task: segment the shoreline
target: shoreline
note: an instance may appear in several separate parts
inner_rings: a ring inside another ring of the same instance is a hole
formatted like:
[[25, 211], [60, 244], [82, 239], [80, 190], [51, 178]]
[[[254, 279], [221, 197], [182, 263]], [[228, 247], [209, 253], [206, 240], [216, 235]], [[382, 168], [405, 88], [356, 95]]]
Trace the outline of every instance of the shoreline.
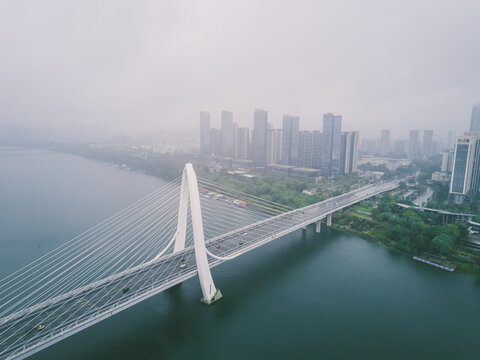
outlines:
[[[385, 242], [385, 239], [378, 238], [364, 232], [333, 223], [332, 224], [332, 228], [342, 232], [354, 234], [367, 241], [372, 242], [385, 248], [396, 251], [396, 252], [411, 256], [421, 256], [421, 254], [411, 253], [397, 248], [391, 241]], [[470, 271], [469, 267], [475, 265], [468, 262], [463, 262], [456, 259], [451, 259], [447, 259], [454, 264], [457, 271], [468, 275], [472, 275], [476, 277], [480, 277], [480, 272], [473, 267]], [[81, 153], [66, 151], [59, 149], [54, 151], [76, 155], [81, 157], [87, 159], [102, 163], [108, 166], [107, 163], [113, 164], [117, 163], [108, 160], [95, 157], [91, 157]], [[138, 167], [132, 167], [132, 165], [126, 165], [129, 166], [129, 171], [137, 172], [149, 176], [153, 176], [165, 181], [169, 181], [163, 177], [151, 170]], [[122, 164], [117, 164], [121, 168]], [[376, 220], [370, 219], [374, 221]]]
[[[369, 242], [374, 243], [387, 249], [392, 250], [399, 253], [410, 256], [420, 256], [421, 254], [410, 253], [397, 248], [394, 245], [385, 243], [383, 239], [379, 239], [363, 232], [356, 230], [347, 228], [341, 225], [335, 224], [332, 223], [332, 228], [341, 232], [357, 235], [364, 240]], [[464, 262], [459, 262], [458, 260], [454, 260], [450, 259], [450, 261], [454, 263], [455, 267], [455, 271], [460, 273], [478, 278], [480, 277], [480, 273], [473, 271], [466, 271], [461, 265], [470, 265], [470, 263]]]

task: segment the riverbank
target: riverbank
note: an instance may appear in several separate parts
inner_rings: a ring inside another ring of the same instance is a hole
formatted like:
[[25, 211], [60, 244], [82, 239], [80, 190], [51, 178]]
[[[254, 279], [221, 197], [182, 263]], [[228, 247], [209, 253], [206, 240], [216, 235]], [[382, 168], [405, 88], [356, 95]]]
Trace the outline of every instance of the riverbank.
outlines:
[[[465, 235], [462, 227], [451, 225], [445, 227], [428, 223], [419, 215], [412, 212], [400, 212], [396, 201], [382, 205], [383, 209], [377, 217], [382, 217], [382, 221], [378, 221], [370, 210], [355, 214], [355, 218], [345, 219], [353, 213], [347, 211], [336, 213], [334, 222], [339, 230], [353, 232], [365, 239], [412, 256], [428, 253], [441, 258], [467, 273], [471, 274], [480, 275], [480, 259], [477, 251], [455, 245], [455, 241]], [[302, 207], [323, 200], [327, 197], [339, 195], [338, 191], [327, 191], [310, 196], [301, 192], [310, 184], [287, 178], [268, 176], [260, 174], [255, 179], [244, 179], [230, 175], [223, 171], [210, 173], [208, 167], [200, 162], [196, 164], [197, 173], [214, 181], [243, 192], [295, 208]], [[186, 154], [163, 154], [147, 157], [136, 156], [113, 149], [106, 150], [90, 149], [81, 148], [71, 152], [93, 160], [122, 164], [131, 169], [164, 179], [171, 179], [180, 175], [185, 161], [192, 161]]]
[[[168, 181], [172, 180], [181, 176], [185, 162], [193, 163], [197, 176], [246, 193], [293, 208], [303, 207], [352, 190], [356, 187], [364, 185], [365, 181], [357, 177], [348, 175], [332, 180], [326, 180], [314, 185], [309, 181], [291, 178], [271, 173], [262, 168], [250, 168], [249, 171], [254, 175], [248, 178], [235, 174], [230, 174], [226, 171], [231, 168], [217, 166], [214, 160], [209, 160], [190, 154], [179, 153], [173, 154], [165, 154], [145, 153], [103, 146], [99, 147], [79, 146], [60, 147], [58, 151], [79, 155], [85, 158], [116, 165], [121, 168], [128, 169], [161, 178]], [[302, 192], [307, 189], [315, 189], [309, 194]]]
[[441, 265], [449, 267], [453, 267], [458, 271], [471, 275], [480, 276], [480, 266], [475, 263], [479, 261], [479, 251], [472, 249], [465, 248], [459, 245], [454, 248], [450, 254], [443, 256], [426, 252], [420, 252], [406, 251], [404, 247], [397, 242], [385, 236], [382, 229], [390, 227], [390, 224], [382, 223], [376, 221], [363, 215], [358, 215], [362, 220], [368, 220], [372, 226], [367, 229], [360, 229], [356, 228], [350, 224], [344, 224], [345, 217], [352, 216], [358, 216], [350, 211], [344, 211], [334, 214], [332, 228], [347, 233], [356, 235], [367, 241], [374, 243], [394, 251], [412, 256], [422, 256], [435, 261]]

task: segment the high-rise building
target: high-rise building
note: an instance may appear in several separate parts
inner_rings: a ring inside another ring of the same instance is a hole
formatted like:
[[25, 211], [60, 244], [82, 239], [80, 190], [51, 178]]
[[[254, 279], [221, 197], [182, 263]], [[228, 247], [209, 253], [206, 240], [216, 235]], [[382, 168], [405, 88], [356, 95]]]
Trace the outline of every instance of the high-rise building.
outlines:
[[357, 172], [358, 168], [357, 169], [358, 161], [358, 150], [359, 140], [360, 136], [358, 131], [349, 132], [351, 133], [351, 143], [350, 150], [351, 148], [349, 167], [349, 171], [350, 173], [355, 172]]
[[267, 131], [267, 164], [275, 164], [280, 163], [282, 154], [282, 129], [272, 129], [270, 125]]
[[234, 140], [233, 127], [233, 113], [229, 111], [222, 111], [221, 116], [221, 155], [229, 157], [233, 157], [234, 153], [233, 138]]
[[256, 109], [254, 113], [254, 122], [253, 145], [253, 158], [254, 164], [262, 166], [266, 165], [267, 130], [268, 118], [268, 112], [260, 109]]
[[423, 151], [423, 155], [427, 157], [431, 156], [433, 152], [433, 130], [424, 130], [423, 135], [423, 145], [422, 143]]
[[419, 131], [417, 130], [410, 130], [409, 134], [408, 151], [408, 156], [411, 160], [412, 159], [417, 157], [419, 153]]
[[386, 156], [389, 154], [390, 150], [390, 130], [386, 129], [382, 129], [381, 131], [380, 146], [380, 155], [382, 156]]
[[299, 122], [299, 117], [287, 114], [283, 115], [282, 142], [282, 163], [289, 165], [298, 165], [298, 158]]
[[275, 156], [275, 163], [281, 163], [283, 139], [283, 134], [282, 129], [273, 129], [273, 136], [275, 140], [274, 152]]
[[448, 172], [448, 173], [452, 172], [454, 156], [454, 151], [450, 149], [451, 150], [444, 151], [442, 154], [441, 172]]
[[250, 129], [248, 128], [239, 128], [237, 132], [237, 159], [241, 160], [245, 160], [249, 159], [250, 136]]
[[309, 131], [299, 131], [298, 149], [298, 165], [303, 167], [312, 168], [313, 166], [313, 132]]
[[201, 153], [208, 155], [212, 154], [211, 153], [210, 129], [210, 114], [207, 112], [202, 112], [204, 111], [200, 112], [200, 149]]
[[471, 121], [470, 126], [470, 132], [480, 132], [480, 103], [479, 103], [475, 105], [474, 104], [472, 111]]
[[238, 125], [237, 123], [233, 123], [233, 158], [238, 159]]
[[321, 169], [321, 164], [322, 158], [321, 160], [322, 144], [322, 132], [320, 131], [313, 131], [313, 146], [312, 163], [312, 167], [317, 169]]
[[215, 156], [220, 156], [222, 155], [221, 150], [221, 130], [219, 129], [211, 128], [210, 131], [211, 150], [211, 154]]
[[358, 149], [359, 133], [354, 131], [355, 132], [343, 132], [341, 138], [341, 145], [340, 168], [340, 173], [347, 174], [352, 173], [357, 171]]
[[450, 194], [455, 202], [461, 202], [468, 195], [470, 191], [474, 191], [478, 192], [480, 189], [480, 138], [478, 133], [467, 133], [466, 135], [457, 137], [454, 149], [454, 159], [450, 187]]
[[476, 193], [480, 193], [480, 133], [478, 132], [474, 132], [473, 135], [477, 137], [475, 150], [473, 162], [473, 167], [471, 185], [471, 190]]
[[254, 153], [254, 130], [250, 130], [250, 139], [248, 149], [248, 159], [253, 161]]
[[322, 163], [322, 173], [326, 176], [338, 175], [340, 172], [340, 163], [341, 141], [341, 129], [342, 115], [335, 115], [331, 113], [325, 113], [323, 120]]

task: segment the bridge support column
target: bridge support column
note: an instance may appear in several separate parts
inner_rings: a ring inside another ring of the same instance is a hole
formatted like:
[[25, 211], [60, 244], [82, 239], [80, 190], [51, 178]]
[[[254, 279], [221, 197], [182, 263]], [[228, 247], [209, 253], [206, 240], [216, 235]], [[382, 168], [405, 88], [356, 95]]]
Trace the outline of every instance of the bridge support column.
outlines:
[[319, 221], [316, 221], [316, 233], [320, 233], [321, 231], [321, 220], [317, 220]]
[[307, 226], [306, 225], [302, 227], [302, 230], [305, 231], [307, 230]]
[[218, 300], [222, 297], [220, 290], [216, 288], [212, 278], [207, 256], [204, 237], [203, 226], [197, 178], [191, 163], [187, 163], [183, 171], [180, 197], [179, 216], [176, 235], [174, 252], [176, 252], [184, 250], [187, 219], [187, 215], [188, 203], [190, 203], [190, 208], [193, 232], [194, 242], [195, 256], [200, 283], [203, 295], [201, 301], [205, 304], [209, 305]]
[[332, 223], [332, 214], [328, 214], [327, 217], [327, 226], [328, 226], [330, 227]]

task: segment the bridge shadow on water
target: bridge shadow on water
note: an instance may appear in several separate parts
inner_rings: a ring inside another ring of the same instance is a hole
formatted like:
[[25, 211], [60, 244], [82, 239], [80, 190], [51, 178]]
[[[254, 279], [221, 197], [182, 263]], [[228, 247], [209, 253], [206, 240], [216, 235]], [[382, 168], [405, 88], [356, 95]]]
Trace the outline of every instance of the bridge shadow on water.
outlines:
[[256, 301], [257, 294], [269, 292], [279, 286], [284, 286], [286, 277], [300, 265], [316, 256], [332, 243], [330, 229], [323, 229], [321, 234], [314, 234], [314, 227], [310, 226], [307, 231], [298, 230], [217, 267], [211, 270], [216, 285], [222, 292], [225, 297], [209, 307], [200, 303], [201, 291], [197, 277], [188, 280], [134, 306], [34, 355], [33, 359], [149, 359], [190, 358], [195, 350], [199, 357], [212, 355], [212, 338], [216, 333], [229, 330], [229, 319], [236, 316], [238, 311]]

